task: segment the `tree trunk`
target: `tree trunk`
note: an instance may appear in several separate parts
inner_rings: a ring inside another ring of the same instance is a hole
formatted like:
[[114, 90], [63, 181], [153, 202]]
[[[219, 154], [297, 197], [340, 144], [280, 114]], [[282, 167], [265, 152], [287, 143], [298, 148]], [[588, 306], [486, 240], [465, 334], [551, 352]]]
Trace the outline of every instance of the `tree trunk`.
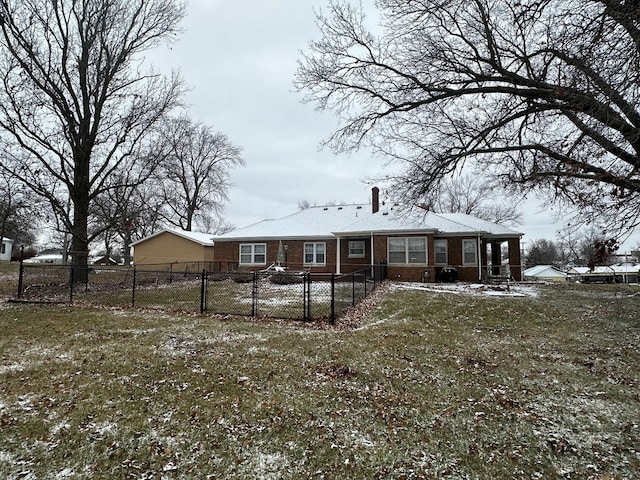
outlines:
[[71, 258], [71, 274], [74, 283], [88, 283], [88, 251], [89, 243], [87, 239], [87, 227], [86, 212], [84, 216], [78, 212], [78, 208], [74, 207], [74, 213], [76, 220], [73, 226], [71, 248], [70, 252]]
[[128, 267], [131, 263], [133, 259], [130, 252], [131, 252], [131, 248], [130, 246], [133, 242], [132, 236], [129, 234], [124, 238], [123, 253], [124, 265]]
[[89, 199], [90, 182], [89, 181], [90, 149], [85, 148], [75, 154], [75, 162], [74, 183], [70, 192], [70, 196], [73, 203], [73, 218], [71, 252], [72, 278], [75, 283], [88, 283], [88, 256], [89, 248], [88, 233]]

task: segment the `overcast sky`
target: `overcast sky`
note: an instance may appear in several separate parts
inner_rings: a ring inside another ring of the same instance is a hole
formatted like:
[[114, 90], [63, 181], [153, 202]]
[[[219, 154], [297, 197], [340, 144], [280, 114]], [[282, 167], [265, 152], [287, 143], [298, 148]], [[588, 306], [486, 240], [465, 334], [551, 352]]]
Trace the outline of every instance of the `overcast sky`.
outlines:
[[[163, 71], [178, 68], [190, 89], [186, 97], [191, 118], [202, 121], [228, 136], [232, 143], [243, 148], [243, 157], [247, 166], [232, 171], [230, 199], [225, 209], [225, 219], [239, 228], [267, 218], [278, 218], [295, 212], [299, 201], [304, 200], [321, 205], [331, 201], [343, 201], [347, 203], [368, 203], [370, 198], [370, 187], [365, 180], [385, 173], [383, 162], [364, 151], [337, 156], [327, 149], [320, 150], [320, 142], [328, 137], [338, 124], [330, 112], [320, 113], [314, 110], [313, 105], [301, 103], [302, 95], [294, 91], [293, 82], [298, 59], [310, 40], [318, 37], [314, 10], [327, 3], [319, 0], [241, 0], [189, 0], [187, 16], [182, 23], [184, 31], [170, 48], [162, 48], [150, 55], [151, 62]], [[543, 211], [538, 201], [527, 201], [524, 210], [524, 223], [513, 228], [525, 233], [524, 242], [540, 238], [556, 239], [557, 225], [548, 211]], [[640, 242], [640, 235], [636, 234], [625, 246], [629, 248]], [[374, 0], [363, 0], [363, 5], [372, 5]], [[375, 9], [371, 8], [371, 17], [375, 16]]]

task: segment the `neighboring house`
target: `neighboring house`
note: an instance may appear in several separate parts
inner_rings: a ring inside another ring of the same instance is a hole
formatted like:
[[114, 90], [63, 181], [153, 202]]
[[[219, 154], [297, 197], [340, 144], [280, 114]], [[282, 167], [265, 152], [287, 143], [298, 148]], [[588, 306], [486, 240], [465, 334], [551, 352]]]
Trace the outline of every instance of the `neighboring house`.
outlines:
[[608, 263], [615, 264], [631, 263], [631, 264], [640, 262], [640, 256], [639, 252], [631, 252], [629, 253], [617, 253], [610, 256], [607, 261]]
[[592, 270], [588, 267], [573, 267], [568, 270], [569, 279], [583, 283], [640, 283], [640, 263], [631, 262], [633, 263], [621, 263], [608, 266], [597, 266]]
[[538, 265], [524, 270], [523, 275], [524, 280], [557, 282], [563, 282], [567, 280], [568, 275], [555, 267], [550, 265]]
[[[509, 277], [521, 281], [520, 238], [522, 234], [496, 224], [463, 214], [439, 214], [423, 211], [418, 214], [405, 215], [396, 207], [380, 209], [377, 188], [374, 188], [372, 204], [312, 207], [279, 219], [263, 221], [214, 238], [215, 245], [214, 252], [216, 261], [236, 261], [241, 270], [262, 270], [273, 264], [280, 264], [292, 270], [308, 270], [321, 273], [348, 273], [365, 268], [373, 264], [387, 263], [387, 278], [408, 281], [435, 281], [440, 278], [443, 268], [455, 268], [457, 279], [464, 281], [483, 281], [493, 277]], [[502, 261], [501, 246], [506, 243], [508, 247], [508, 263]]]
[[44, 253], [24, 260], [24, 263], [51, 264], [63, 264], [63, 255], [55, 253]]
[[131, 244], [133, 248], [133, 259], [136, 266], [143, 265], [148, 268], [155, 266], [163, 267], [169, 264], [190, 264], [193, 269], [207, 268], [212, 271], [211, 264], [214, 259], [212, 235], [204, 233], [184, 231], [175, 229], [166, 229]]
[[11, 257], [14, 240], [2, 237], [0, 244], [0, 261], [10, 261]]
[[118, 262], [114, 259], [107, 255], [106, 255], [92, 259], [91, 263], [94, 265], [109, 266], [113, 266], [118, 265]]

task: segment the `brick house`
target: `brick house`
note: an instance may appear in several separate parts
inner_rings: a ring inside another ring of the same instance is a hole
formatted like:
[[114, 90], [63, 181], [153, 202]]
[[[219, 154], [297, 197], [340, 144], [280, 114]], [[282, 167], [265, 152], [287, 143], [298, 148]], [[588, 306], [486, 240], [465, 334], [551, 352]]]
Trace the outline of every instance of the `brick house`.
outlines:
[[[522, 234], [497, 224], [461, 213], [439, 214], [423, 211], [406, 214], [399, 207], [379, 205], [378, 190], [373, 188], [372, 205], [349, 205], [312, 207], [279, 219], [265, 220], [223, 235], [213, 237], [215, 260], [221, 262], [237, 262], [239, 270], [262, 270], [273, 264], [281, 265], [291, 270], [307, 270], [320, 273], [348, 273], [365, 268], [373, 264], [387, 263], [387, 278], [405, 281], [435, 281], [442, 278], [443, 269], [454, 268], [459, 281], [483, 281], [496, 276], [521, 280], [520, 241]], [[503, 260], [503, 245], [507, 247], [508, 253]]]

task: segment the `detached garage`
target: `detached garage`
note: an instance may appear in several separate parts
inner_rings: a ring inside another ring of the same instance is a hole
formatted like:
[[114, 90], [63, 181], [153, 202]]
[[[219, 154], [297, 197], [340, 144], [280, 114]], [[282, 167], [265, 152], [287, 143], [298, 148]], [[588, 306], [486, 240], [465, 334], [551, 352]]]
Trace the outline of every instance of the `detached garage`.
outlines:
[[131, 244], [135, 266], [157, 267], [162, 268], [170, 264], [179, 264], [189, 270], [199, 270], [203, 268], [211, 269], [211, 265], [214, 259], [214, 243], [210, 234], [195, 232], [190, 232], [179, 230], [166, 229]]
[[523, 280], [538, 281], [561, 282], [567, 281], [567, 274], [550, 265], [540, 265], [526, 269], [523, 273]]

